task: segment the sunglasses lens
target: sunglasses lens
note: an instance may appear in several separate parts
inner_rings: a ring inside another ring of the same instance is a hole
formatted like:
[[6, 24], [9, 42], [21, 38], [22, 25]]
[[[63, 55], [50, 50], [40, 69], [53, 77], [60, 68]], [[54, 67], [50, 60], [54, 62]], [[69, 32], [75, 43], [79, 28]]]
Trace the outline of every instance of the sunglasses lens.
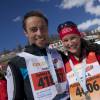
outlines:
[[59, 31], [63, 28], [63, 24], [60, 24], [57, 29], [58, 32], [61, 32]]
[[74, 23], [70, 21], [66, 21], [68, 22], [63, 23], [58, 26], [57, 31], [60, 32], [62, 28], [67, 27], [76, 27], [78, 26]]

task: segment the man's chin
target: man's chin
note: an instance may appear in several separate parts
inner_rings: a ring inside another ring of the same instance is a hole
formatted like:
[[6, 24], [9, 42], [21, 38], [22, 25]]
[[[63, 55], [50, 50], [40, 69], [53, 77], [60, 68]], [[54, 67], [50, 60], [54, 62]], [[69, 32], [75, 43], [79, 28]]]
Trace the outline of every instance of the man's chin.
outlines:
[[46, 44], [37, 44], [37, 46], [41, 48], [45, 48], [46, 46]]

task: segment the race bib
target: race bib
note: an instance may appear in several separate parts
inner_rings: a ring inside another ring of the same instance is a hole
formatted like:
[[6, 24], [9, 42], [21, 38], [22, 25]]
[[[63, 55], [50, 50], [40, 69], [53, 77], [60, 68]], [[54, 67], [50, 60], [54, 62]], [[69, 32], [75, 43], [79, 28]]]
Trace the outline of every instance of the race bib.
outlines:
[[45, 71], [43, 72], [42, 72], [31, 74], [32, 79], [34, 88], [36, 90], [40, 90], [49, 86], [55, 85], [54, 84], [53, 80], [49, 71]]
[[[86, 69], [85, 67], [86, 75], [86, 86], [88, 90], [88, 93], [89, 99], [85, 99], [87, 98], [86, 93], [85, 94], [77, 79], [75, 76], [76, 75], [72, 72], [74, 71], [69, 72], [67, 76], [69, 83], [70, 87], [69, 91], [70, 89], [70, 96], [71, 100], [99, 100], [100, 98], [100, 67], [98, 63], [99, 62], [95, 62], [91, 64], [87, 64]], [[80, 65], [78, 66], [74, 66], [76, 67], [78, 71], [77, 71], [79, 74], [80, 79], [82, 78], [81, 74], [82, 75], [81, 67]]]
[[[89, 94], [89, 95], [91, 99], [92, 100], [99, 100], [100, 98], [100, 74], [97, 75], [87, 79], [87, 84], [86, 84]], [[84, 98], [86, 98], [84, 93], [83, 90], [79, 84], [80, 83], [76, 83], [70, 86], [70, 94], [71, 100], [87, 100]]]
[[[26, 62], [28, 73], [31, 85], [33, 95], [35, 99], [36, 100], [53, 100], [53, 98], [55, 98], [58, 93], [58, 92], [51, 74], [50, 69], [48, 65], [49, 65], [46, 60], [48, 59], [44, 59], [47, 57], [41, 56], [37, 56], [29, 54], [24, 52], [25, 53], [20, 54], [20, 56], [24, 57]], [[55, 62], [55, 67], [54, 65], [55, 71], [57, 74], [58, 84], [61, 88], [59, 89], [61, 94], [62, 93], [66, 90], [66, 76], [64, 71], [64, 67], [63, 66], [59, 57], [58, 55], [58, 57], [56, 56], [58, 58]], [[54, 56], [53, 60], [57, 59], [55, 57]]]

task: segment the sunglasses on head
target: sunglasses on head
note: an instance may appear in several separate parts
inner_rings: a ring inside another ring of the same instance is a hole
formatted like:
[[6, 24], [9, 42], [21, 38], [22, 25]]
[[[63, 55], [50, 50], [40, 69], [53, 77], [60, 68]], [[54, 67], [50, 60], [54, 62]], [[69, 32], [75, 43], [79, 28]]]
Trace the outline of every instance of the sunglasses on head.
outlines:
[[66, 21], [68, 22], [65, 22], [61, 24], [59, 24], [57, 29], [58, 33], [62, 30], [60, 29], [63, 29], [65, 27], [76, 27], [78, 26], [74, 23], [70, 21]]

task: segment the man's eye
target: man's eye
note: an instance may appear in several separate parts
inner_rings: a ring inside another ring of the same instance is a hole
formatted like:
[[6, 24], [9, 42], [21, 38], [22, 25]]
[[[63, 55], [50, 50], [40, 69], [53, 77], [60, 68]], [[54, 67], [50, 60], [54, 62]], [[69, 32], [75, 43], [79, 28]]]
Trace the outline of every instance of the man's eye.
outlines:
[[35, 32], [39, 29], [36, 27], [35, 27], [31, 28], [32, 33], [33, 32]]
[[30, 28], [30, 31], [33, 32], [37, 32], [38, 30], [45, 31], [47, 30], [47, 26], [43, 26], [39, 27], [34, 27]]

